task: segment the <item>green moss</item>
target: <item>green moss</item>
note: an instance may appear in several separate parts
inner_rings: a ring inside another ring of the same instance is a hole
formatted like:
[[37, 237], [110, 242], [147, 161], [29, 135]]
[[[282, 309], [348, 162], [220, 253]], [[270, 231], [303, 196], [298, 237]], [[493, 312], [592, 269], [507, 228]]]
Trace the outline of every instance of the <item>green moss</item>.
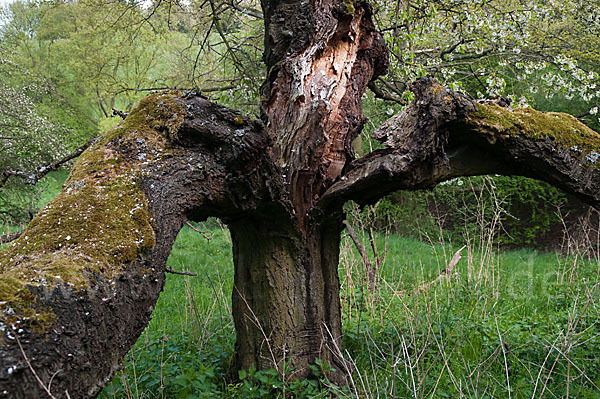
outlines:
[[234, 123], [236, 126], [240, 126], [240, 127], [244, 125], [244, 121], [242, 117], [240, 116], [236, 116], [234, 119]]
[[156, 94], [145, 98], [120, 126], [110, 130], [95, 144], [82, 154], [73, 168], [61, 193], [34, 218], [21, 237], [0, 253], [0, 323], [7, 324], [18, 318], [30, 320], [31, 325], [44, 327], [55, 319], [50, 308], [41, 311], [34, 306], [35, 299], [28, 287], [43, 286], [49, 289], [61, 286], [77, 291], [88, 288], [90, 278], [99, 273], [110, 280], [122, 274], [128, 266], [142, 255], [151, 251], [155, 244], [153, 221], [146, 197], [138, 184], [144, 168], [160, 159], [170, 151], [168, 137], [176, 134], [184, 119], [186, 106], [176, 100], [178, 93]]
[[175, 99], [182, 94], [175, 91], [166, 93], [159, 93], [148, 96], [141, 100], [139, 104], [128, 116], [121, 125], [109, 130], [97, 144], [101, 146], [116, 138], [131, 132], [138, 135], [143, 135], [149, 131], [153, 137], [152, 131], [166, 132], [171, 135], [175, 134], [183, 122], [185, 117], [185, 105]]
[[355, 13], [355, 4], [354, 0], [344, 0], [344, 3], [346, 7], [346, 13], [349, 15], [351, 15]]
[[475, 125], [477, 130], [489, 135], [493, 139], [520, 135], [535, 139], [545, 140], [549, 138], [555, 141], [558, 146], [571, 149], [576, 148], [580, 150], [583, 157], [592, 152], [600, 152], [600, 134], [586, 126], [569, 114], [552, 112], [545, 113], [529, 108], [524, 108], [511, 110], [492, 103], [486, 104], [478, 104], [478, 111], [470, 114], [466, 121]]

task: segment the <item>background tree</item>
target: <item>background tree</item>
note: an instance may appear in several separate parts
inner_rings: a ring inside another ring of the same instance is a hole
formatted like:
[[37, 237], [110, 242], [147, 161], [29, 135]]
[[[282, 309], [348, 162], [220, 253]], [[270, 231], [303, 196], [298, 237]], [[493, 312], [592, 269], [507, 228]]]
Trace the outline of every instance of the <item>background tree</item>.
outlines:
[[9, 224], [21, 223], [30, 219], [30, 212], [35, 213], [36, 197], [40, 192], [31, 184], [24, 184], [23, 179], [10, 179], [10, 172], [18, 171], [24, 173], [26, 178], [35, 174], [39, 168], [67, 154], [75, 135], [74, 130], [58, 122], [44, 111], [43, 98], [52, 96], [52, 89], [47, 83], [11, 60], [11, 53], [4, 48], [0, 56], [0, 150], [2, 154], [0, 162], [0, 220]]

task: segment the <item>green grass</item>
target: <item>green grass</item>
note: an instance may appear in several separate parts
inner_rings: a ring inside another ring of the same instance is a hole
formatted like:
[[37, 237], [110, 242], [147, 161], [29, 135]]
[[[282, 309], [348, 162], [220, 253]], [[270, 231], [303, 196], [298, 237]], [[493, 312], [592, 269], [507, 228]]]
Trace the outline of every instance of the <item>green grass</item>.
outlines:
[[[343, 240], [340, 269], [344, 328], [344, 345], [356, 369], [350, 387], [362, 397], [472, 398], [540, 398], [569, 397], [600, 399], [600, 327], [597, 322], [600, 315], [598, 263], [579, 254], [564, 256], [527, 250], [500, 252], [492, 246], [479, 243], [464, 248], [454, 276], [430, 285], [458, 249], [449, 244], [433, 244], [391, 235], [375, 292], [369, 292], [362, 264], [349, 238]], [[229, 385], [227, 374], [235, 340], [230, 311], [233, 271], [229, 234], [216, 221], [197, 226], [213, 233], [210, 242], [186, 226], [181, 232], [168, 261], [168, 267], [198, 273], [197, 277], [169, 275], [150, 324], [135, 346], [120, 372], [102, 394], [102, 398], [282, 397], [285, 391], [289, 397], [335, 396], [325, 380], [309, 386], [281, 382], [273, 371], [248, 373], [239, 385]], [[378, 248], [383, 248], [385, 239], [377, 236]], [[351, 396], [348, 391], [339, 396]]]

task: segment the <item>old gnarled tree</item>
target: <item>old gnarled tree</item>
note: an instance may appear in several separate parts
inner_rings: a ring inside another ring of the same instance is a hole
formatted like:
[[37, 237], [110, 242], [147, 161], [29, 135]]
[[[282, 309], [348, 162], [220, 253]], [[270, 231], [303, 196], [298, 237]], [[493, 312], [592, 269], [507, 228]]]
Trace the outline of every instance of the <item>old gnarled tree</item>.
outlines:
[[401, 113], [391, 118], [374, 133], [387, 147], [356, 159], [351, 144], [364, 123], [360, 100], [369, 82], [386, 70], [388, 61], [382, 37], [373, 26], [369, 4], [335, 0], [297, 2], [265, 0], [263, 5], [266, 27], [265, 53], [268, 75], [262, 89], [262, 120], [252, 120], [194, 94], [169, 93], [155, 94], [145, 98], [120, 126], [107, 132], [80, 157], [62, 191], [31, 223], [23, 235], [0, 254], [0, 395], [21, 398], [49, 396], [79, 398], [95, 397], [113, 374], [147, 323], [164, 282], [166, 260], [178, 232], [187, 219], [200, 221], [211, 215], [224, 219], [232, 233], [235, 273], [233, 312], [237, 338], [234, 368], [269, 368], [288, 359], [301, 377], [309, 377], [309, 364], [320, 358], [337, 369], [329, 377], [342, 384], [348, 369], [334, 348], [341, 346], [341, 324], [337, 267], [345, 201], [369, 203], [394, 190], [427, 188], [455, 176], [495, 173], [523, 175], [545, 180], [598, 206], [600, 202], [599, 135], [566, 114], [540, 113], [530, 109], [515, 110], [490, 102], [475, 102], [426, 78], [413, 84], [416, 99]]

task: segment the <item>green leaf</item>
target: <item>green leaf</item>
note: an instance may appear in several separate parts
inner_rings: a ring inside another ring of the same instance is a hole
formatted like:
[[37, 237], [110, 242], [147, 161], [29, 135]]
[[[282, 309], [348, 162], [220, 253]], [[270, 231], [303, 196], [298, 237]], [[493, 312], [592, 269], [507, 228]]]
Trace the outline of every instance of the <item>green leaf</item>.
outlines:
[[246, 370], [239, 370], [238, 372], [238, 376], [240, 380], [245, 380], [247, 376], [247, 374]]

